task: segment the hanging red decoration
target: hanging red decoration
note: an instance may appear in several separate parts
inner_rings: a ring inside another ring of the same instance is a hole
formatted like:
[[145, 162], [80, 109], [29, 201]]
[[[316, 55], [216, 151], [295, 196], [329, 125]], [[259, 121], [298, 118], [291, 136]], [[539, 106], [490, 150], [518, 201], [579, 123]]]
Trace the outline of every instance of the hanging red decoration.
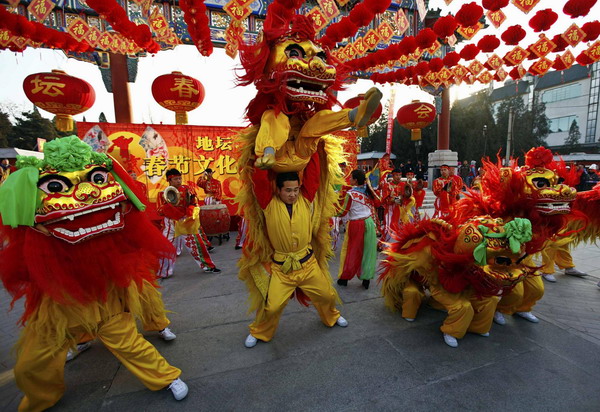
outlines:
[[423, 50], [427, 49], [432, 46], [437, 39], [437, 35], [433, 30], [429, 28], [421, 29], [415, 38], [415, 39], [418, 46]]
[[364, 0], [365, 5], [372, 10], [373, 10], [374, 13], [378, 14], [383, 13], [387, 10], [391, 3], [391, 0]]
[[565, 65], [563, 60], [562, 60], [561, 56], [556, 56], [556, 57], [552, 65], [552, 69], [553, 68], [556, 70], [564, 70], [566, 69], [566, 65]]
[[531, 18], [529, 22], [529, 26], [534, 29], [534, 32], [539, 32], [548, 30], [558, 19], [558, 14], [550, 9], [543, 9], [545, 10], [540, 10]]
[[517, 45], [524, 37], [525, 39], [526, 34], [525, 30], [519, 25], [512, 25], [507, 30], [502, 33], [501, 37], [506, 45]]
[[[210, 56], [213, 51], [213, 47], [209, 25], [206, 6], [204, 4], [204, 0], [180, 0], [179, 5], [184, 14], [184, 20], [186, 24], [191, 38], [200, 54], [204, 56]], [[272, 3], [269, 7], [273, 6], [276, 3]]]
[[584, 66], [590, 65], [591, 64], [595, 62], [584, 52], [581, 52], [576, 58], [576, 62], [581, 65]]
[[461, 26], [466, 27], [474, 26], [480, 19], [483, 15], [483, 8], [474, 2], [470, 3], [464, 4], [456, 14], [455, 17], [456, 20]]
[[376, 14], [371, 10], [363, 3], [360, 3], [353, 7], [349, 14], [350, 20], [358, 26], [363, 27], [367, 25], [372, 21]]
[[565, 3], [563, 10], [563, 13], [568, 15], [572, 18], [580, 17], [585, 16], [589, 13], [590, 9], [596, 4], [597, 0], [570, 0]]
[[144, 24], [138, 25], [129, 20], [127, 13], [116, 0], [87, 0], [87, 5], [93, 9], [110, 24], [112, 28], [126, 38], [135, 42], [139, 47], [148, 52], [152, 53], [156, 53], [161, 50], [160, 45], [152, 39], [152, 35], [148, 26]]
[[413, 102], [400, 108], [397, 113], [396, 119], [401, 126], [407, 129], [411, 130], [411, 140], [416, 141], [421, 139], [421, 129], [428, 126], [430, 124], [435, 120], [436, 112], [435, 106], [431, 104], [414, 100]]
[[472, 44], [467, 44], [460, 52], [460, 57], [466, 61], [469, 61], [474, 59], [480, 51], [480, 50], [476, 45]]
[[500, 45], [500, 41], [496, 36], [492, 35], [486, 35], [481, 38], [481, 40], [477, 43], [477, 47], [483, 52], [486, 53], [493, 52]]
[[568, 46], [568, 44], [560, 34], [556, 34], [551, 40], [556, 46], [556, 48], [552, 51], [557, 52], [561, 52], [565, 50]]
[[456, 20], [451, 14], [447, 16], [438, 18], [433, 27], [433, 31], [437, 34], [438, 37], [443, 38], [447, 37], [452, 36], [457, 28], [458, 24]]
[[[444, 66], [444, 61], [440, 58], [434, 58], [429, 61], [429, 67], [432, 72], [439, 72]], [[460, 60], [460, 55], [459, 58]]]
[[421, 61], [415, 66], [414, 70], [417, 75], [421, 76], [425, 76], [425, 75], [430, 72], [429, 63], [425, 61]]
[[483, 0], [482, 3], [483, 8], [484, 8], [493, 12], [494, 11], [500, 10], [502, 8], [507, 6], [509, 2], [509, 0]]
[[84, 80], [68, 75], [63, 71], [53, 69], [51, 73], [38, 73], [27, 76], [22, 84], [27, 98], [40, 108], [56, 115], [55, 123], [58, 130], [63, 131], [68, 131], [73, 130], [73, 121], [72, 116], [83, 112], [92, 107], [95, 101], [95, 92], [92, 86]]
[[163, 107], [176, 112], [176, 124], [187, 124], [188, 119], [187, 112], [195, 109], [200, 106], [204, 99], [205, 95], [205, 91], [203, 85], [196, 79], [192, 77], [184, 75], [181, 72], [175, 71], [170, 74], [162, 75], [156, 78], [153, 83], [151, 88], [154, 99]]
[[594, 21], [586, 23], [580, 28], [585, 32], [586, 35], [584, 40], [587, 41], [593, 41], [597, 39], [600, 35], [600, 22], [598, 21]]
[[[444, 55], [443, 62], [446, 67], [453, 67], [457, 65], [460, 60], [462, 56], [463, 55], [456, 52], [448, 52], [445, 57]], [[471, 60], [469, 59], [464, 59], [467, 60]], [[467, 45], [465, 48], [468, 47]], [[471, 57], [474, 58], [475, 56]]]
[[406, 36], [400, 43], [400, 49], [403, 55], [408, 55], [412, 53], [416, 50], [418, 46], [416, 40], [414, 36]]
[[515, 67], [509, 72], [509, 75], [513, 80], [517, 80], [523, 77], [523, 76], [520, 70], [519, 71], [519, 67]]

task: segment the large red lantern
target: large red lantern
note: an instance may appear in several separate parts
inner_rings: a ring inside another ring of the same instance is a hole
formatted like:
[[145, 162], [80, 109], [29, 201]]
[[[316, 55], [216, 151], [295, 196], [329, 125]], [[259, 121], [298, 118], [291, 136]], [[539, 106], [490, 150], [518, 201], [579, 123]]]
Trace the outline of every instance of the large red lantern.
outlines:
[[435, 120], [436, 112], [435, 106], [431, 104], [415, 100], [411, 103], [402, 107], [398, 110], [396, 119], [402, 127], [406, 128], [411, 130], [411, 140], [416, 141], [421, 140], [421, 129], [429, 125]]
[[163, 107], [176, 112], [176, 124], [188, 124], [188, 119], [187, 112], [195, 109], [200, 106], [204, 99], [205, 95], [205, 91], [203, 85], [195, 78], [185, 75], [177, 71], [175, 71], [170, 74], [160, 76], [155, 79], [152, 85], [152, 94], [156, 101]]
[[95, 103], [95, 92], [92, 86], [84, 80], [68, 75], [63, 71], [53, 69], [51, 73], [38, 73], [27, 76], [23, 82], [23, 86], [26, 96], [38, 107], [56, 115], [55, 123], [58, 130], [63, 131], [69, 131], [74, 129], [72, 116], [83, 112], [89, 109]]

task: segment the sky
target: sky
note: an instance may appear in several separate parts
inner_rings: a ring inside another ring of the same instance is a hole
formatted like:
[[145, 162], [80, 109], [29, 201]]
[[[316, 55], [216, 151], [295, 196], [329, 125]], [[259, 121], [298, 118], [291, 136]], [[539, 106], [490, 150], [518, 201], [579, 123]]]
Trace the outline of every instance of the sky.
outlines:
[[[201, 106], [189, 114], [189, 124], [207, 126], [245, 126], [244, 113], [245, 108], [256, 92], [253, 86], [235, 87], [235, 70], [240, 66], [239, 59], [232, 59], [225, 54], [223, 49], [216, 48], [210, 57], [202, 57], [193, 46], [181, 45], [174, 50], [164, 51], [140, 59], [136, 83], [129, 83], [134, 123], [174, 124], [175, 114], [157, 104], [151, 94], [151, 84], [156, 77], [176, 70], [196, 78], [205, 86], [206, 96]], [[76, 116], [75, 120], [97, 121], [102, 111], [110, 122], [115, 122], [112, 94], [108, 93], [102, 81], [100, 71], [96, 66], [67, 58], [62, 52], [45, 49], [28, 49], [21, 53], [16, 53], [6, 50], [0, 52], [0, 78], [4, 80], [0, 93], [0, 108], [16, 107], [17, 111], [31, 110], [32, 106], [23, 91], [23, 80], [30, 74], [60, 69], [71, 75], [85, 80], [92, 85], [96, 93], [96, 102], [87, 112]], [[505, 22], [499, 31], [491, 27], [477, 34], [472, 41], [477, 42], [483, 35], [493, 33], [498, 35], [511, 24], [522, 24], [530, 34], [523, 42], [528, 45], [536, 41], [537, 36], [527, 25], [527, 21], [539, 10], [550, 6], [549, 0], [542, 0], [533, 11], [526, 15], [510, 4], [502, 10], [510, 17], [509, 24]], [[432, 102], [433, 97], [414, 86], [392, 85], [377, 85], [382, 91], [386, 102], [392, 89], [396, 90], [395, 110], [415, 99]], [[368, 80], [360, 80], [338, 94], [339, 101], [344, 102], [360, 93], [365, 93], [374, 83]], [[553, 0], [552, 4], [561, 17], [548, 33], [548, 38], [564, 31], [573, 22], [558, 10], [566, 2]], [[447, 7], [444, 0], [430, 0], [430, 8], [442, 8], [442, 16], [450, 12], [454, 15], [465, 1], [455, 0]], [[487, 86], [477, 84], [472, 86], [464, 85], [451, 87], [451, 99], [462, 98]], [[600, 1], [591, 11], [590, 16], [600, 16]], [[511, 47], [501, 47], [496, 51], [501, 57]], [[580, 25], [592, 18], [575, 20]], [[53, 115], [42, 110], [42, 114], [50, 119]], [[577, 53], [584, 47], [579, 46]], [[477, 56], [481, 62], [483, 56]]]

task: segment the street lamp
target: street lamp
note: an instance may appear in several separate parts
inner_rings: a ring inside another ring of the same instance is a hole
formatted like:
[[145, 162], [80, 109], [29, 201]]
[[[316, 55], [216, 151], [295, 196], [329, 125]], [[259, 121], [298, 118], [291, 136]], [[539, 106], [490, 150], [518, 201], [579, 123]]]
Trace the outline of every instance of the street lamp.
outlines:
[[487, 125], [485, 125], [484, 124], [483, 129], [484, 145], [484, 152], [483, 156], [484, 158], [486, 157], [487, 141]]

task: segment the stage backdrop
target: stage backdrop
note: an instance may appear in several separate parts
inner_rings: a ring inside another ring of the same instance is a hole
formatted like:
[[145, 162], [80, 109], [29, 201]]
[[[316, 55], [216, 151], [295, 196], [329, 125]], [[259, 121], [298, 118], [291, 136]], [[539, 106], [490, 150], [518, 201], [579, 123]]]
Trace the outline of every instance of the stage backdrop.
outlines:
[[[77, 122], [79, 137], [97, 151], [109, 154], [121, 162], [126, 169], [136, 173], [137, 180], [147, 185], [149, 199], [155, 203], [157, 195], [167, 186], [165, 172], [171, 168], [176, 168], [182, 172], [184, 184], [195, 188], [199, 199], [203, 199], [205, 195], [203, 190], [197, 187], [196, 182], [206, 168], [211, 168], [214, 172], [213, 176], [222, 182], [224, 200], [232, 215], [237, 213], [233, 200], [239, 188], [240, 182], [237, 171], [237, 157], [234, 151], [234, 142], [238, 133], [244, 128], [179, 125], [160, 125]], [[334, 133], [345, 140], [345, 149], [349, 156], [348, 171], [356, 168], [356, 159], [359, 148], [354, 130]]]

